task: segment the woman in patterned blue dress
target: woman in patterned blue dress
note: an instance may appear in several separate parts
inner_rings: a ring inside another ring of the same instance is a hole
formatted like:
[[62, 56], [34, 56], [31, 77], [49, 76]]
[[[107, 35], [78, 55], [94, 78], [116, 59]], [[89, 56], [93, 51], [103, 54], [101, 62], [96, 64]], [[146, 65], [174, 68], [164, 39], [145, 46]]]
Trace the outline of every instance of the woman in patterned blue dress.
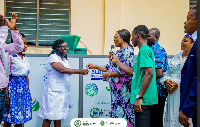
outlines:
[[[4, 124], [3, 127], [9, 127], [12, 125], [10, 124], [15, 124], [15, 127], [22, 127], [22, 124], [32, 119], [32, 101], [31, 94], [29, 88], [29, 82], [28, 75], [30, 71], [30, 66], [28, 60], [28, 58], [21, 52], [22, 53], [14, 54], [11, 57], [11, 63], [10, 76], [8, 86], [6, 90], [6, 96], [5, 105], [6, 105], [3, 117]], [[27, 49], [27, 42], [26, 38], [24, 34], [20, 34], [22, 35], [22, 39], [24, 43], [24, 48], [23, 52], [25, 52]]]
[[[131, 91], [132, 77], [131, 77], [121, 70], [116, 64], [109, 61], [109, 64], [104, 67], [99, 66], [91, 64], [86, 65], [90, 69], [97, 69], [105, 72], [107, 72], [102, 75], [105, 80], [106, 78], [110, 85], [111, 103], [111, 117], [114, 118], [123, 118], [128, 121], [127, 122], [128, 127], [134, 127], [135, 125], [135, 120], [133, 106], [130, 102], [130, 95]], [[134, 63], [133, 61], [134, 57], [134, 53], [133, 48], [130, 44], [130, 32], [124, 29], [122, 30], [117, 31], [114, 37], [114, 42], [116, 47], [120, 47], [120, 50], [117, 50], [116, 53], [117, 58], [124, 64], [126, 65], [130, 68], [132, 68]]]

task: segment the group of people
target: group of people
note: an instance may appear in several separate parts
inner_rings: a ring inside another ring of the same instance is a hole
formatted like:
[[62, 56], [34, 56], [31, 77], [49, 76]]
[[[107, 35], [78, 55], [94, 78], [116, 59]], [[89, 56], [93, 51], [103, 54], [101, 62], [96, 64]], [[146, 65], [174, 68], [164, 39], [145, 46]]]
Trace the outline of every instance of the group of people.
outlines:
[[[53, 119], [55, 127], [61, 127], [61, 120], [69, 118], [70, 90], [70, 78], [71, 74], [80, 74], [87, 75], [90, 69], [97, 69], [105, 72], [102, 76], [105, 80], [109, 82], [111, 99], [111, 118], [123, 118], [127, 120], [127, 127], [163, 127], [163, 116], [166, 99], [167, 99], [166, 110], [164, 121], [164, 127], [176, 127], [180, 126], [188, 127], [193, 123], [193, 127], [197, 127], [197, 6], [189, 10], [184, 28], [186, 33], [181, 43], [181, 52], [177, 54], [169, 61], [165, 49], [158, 43], [160, 35], [159, 29], [155, 28], [149, 29], [144, 25], [140, 25], [135, 27], [132, 32], [132, 46], [130, 43], [131, 33], [127, 30], [123, 29], [116, 32], [114, 38], [114, 42], [115, 46], [121, 48], [115, 53], [111, 52], [109, 55], [109, 64], [103, 67], [89, 63], [86, 69], [71, 69], [67, 59], [67, 52], [69, 48], [66, 42], [60, 39], [56, 40], [52, 45], [52, 51], [49, 55], [46, 65], [47, 77], [43, 86], [38, 114], [43, 120], [42, 127], [49, 127]], [[10, 21], [0, 14], [0, 102], [0, 121], [4, 121], [4, 127], [10, 127], [12, 123], [17, 127], [22, 127], [22, 124], [32, 119], [32, 100], [29, 88], [29, 82], [28, 75], [30, 72], [30, 66], [28, 62], [28, 58], [23, 54], [27, 49], [27, 41], [25, 35], [19, 32], [16, 26], [17, 18], [17, 14], [13, 13]], [[12, 36], [10, 45], [5, 43], [8, 33], [8, 27], [10, 28]], [[139, 48], [139, 53], [134, 61], [134, 51], [133, 46]], [[192, 117], [192, 122], [188, 119]]]
[[[2, 15], [0, 15], [0, 78], [0, 122], [4, 120], [4, 127], [10, 127], [12, 123], [13, 125], [14, 123], [16, 127], [22, 127], [22, 124], [32, 119], [32, 100], [29, 88], [29, 82], [28, 75], [30, 71], [30, 66], [27, 57], [21, 52], [25, 52], [27, 49], [27, 42], [26, 38], [24, 34], [20, 33], [16, 27], [17, 18], [17, 14], [13, 13], [12, 13], [10, 22], [8, 19], [7, 19]], [[8, 27], [10, 28], [12, 36], [11, 37], [11, 42], [10, 44], [6, 44], [5, 42], [7, 38], [8, 32]]]
[[[117, 31], [114, 37], [115, 46], [121, 48], [115, 53], [109, 53], [109, 64], [104, 67], [89, 63], [87, 66], [88, 69], [97, 69], [106, 72], [101, 76], [110, 83], [111, 97], [111, 118], [123, 118], [127, 120], [127, 126], [130, 127], [172, 127], [180, 127], [182, 126], [187, 127], [192, 126], [197, 127], [197, 5], [188, 12], [187, 19], [184, 26], [186, 35], [184, 36], [180, 45], [182, 51], [174, 56], [171, 60], [168, 60], [167, 53], [163, 47], [158, 43], [160, 35], [159, 29], [155, 28], [149, 29], [144, 25], [140, 25], [134, 28], [132, 32], [132, 45], [139, 48], [139, 52], [134, 63], [134, 51], [132, 46], [130, 46], [130, 32], [124, 29]], [[165, 119], [163, 117], [165, 105], [166, 106]], [[164, 119], [164, 126], [163, 123], [163, 119]]]
[[[0, 78], [0, 122], [4, 121], [3, 127], [11, 127], [11, 124], [15, 124], [15, 127], [22, 127], [23, 123], [24, 123], [32, 119], [32, 101], [31, 94], [29, 88], [29, 80], [28, 75], [30, 72], [30, 67], [28, 59], [24, 53], [27, 49], [27, 40], [24, 34], [20, 33], [16, 27], [17, 19], [17, 14], [12, 13], [11, 20], [6, 19], [3, 15], [0, 15]], [[40, 108], [38, 114], [44, 119], [42, 127], [43, 126], [49, 127], [51, 123], [51, 120], [54, 120], [54, 127], [61, 127], [61, 119], [65, 119], [69, 117], [70, 92], [70, 75], [73, 74], [84, 74], [84, 75], [88, 73], [88, 69], [70, 69], [67, 59], [67, 55], [68, 48], [67, 43], [60, 39], [58, 39], [53, 43], [52, 47], [53, 51], [49, 54], [49, 58], [46, 65], [47, 66], [48, 78], [45, 82], [41, 97]], [[8, 27], [10, 28], [12, 36], [11, 37], [11, 44], [5, 44], [8, 34]]]

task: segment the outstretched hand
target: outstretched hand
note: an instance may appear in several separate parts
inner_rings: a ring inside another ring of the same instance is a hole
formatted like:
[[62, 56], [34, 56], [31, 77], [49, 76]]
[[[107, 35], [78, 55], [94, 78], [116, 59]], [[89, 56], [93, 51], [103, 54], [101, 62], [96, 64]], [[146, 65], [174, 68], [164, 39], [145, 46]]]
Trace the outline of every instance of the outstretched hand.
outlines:
[[80, 72], [81, 74], [86, 75], [87, 75], [89, 71], [87, 70], [89, 69], [81, 69]]
[[90, 64], [86, 65], [87, 69], [96, 69], [96, 65], [89, 63]]
[[10, 29], [12, 30], [16, 30], [17, 16], [17, 14], [13, 13], [12, 12], [10, 23], [9, 20], [7, 20], [7, 24]]

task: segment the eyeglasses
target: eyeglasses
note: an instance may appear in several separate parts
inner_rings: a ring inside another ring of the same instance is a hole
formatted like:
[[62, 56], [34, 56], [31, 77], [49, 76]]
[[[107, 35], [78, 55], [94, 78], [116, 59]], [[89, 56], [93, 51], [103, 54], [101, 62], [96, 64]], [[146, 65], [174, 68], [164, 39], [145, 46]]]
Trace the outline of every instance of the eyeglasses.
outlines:
[[58, 46], [63, 49], [69, 50], [69, 47], [67, 46]]
[[148, 35], [148, 37], [154, 37], [152, 36], [158, 37], [155, 35]]
[[118, 38], [118, 36], [114, 36], [114, 39]]
[[184, 35], [187, 37], [191, 37], [190, 38], [194, 43], [194, 41], [191, 35], [189, 34]]

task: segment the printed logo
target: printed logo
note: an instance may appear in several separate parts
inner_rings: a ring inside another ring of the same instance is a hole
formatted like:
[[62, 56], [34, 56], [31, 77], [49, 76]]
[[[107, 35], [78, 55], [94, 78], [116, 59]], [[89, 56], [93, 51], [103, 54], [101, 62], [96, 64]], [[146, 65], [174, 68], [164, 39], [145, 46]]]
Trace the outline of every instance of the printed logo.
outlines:
[[105, 125], [105, 122], [102, 120], [101, 119], [100, 125], [103, 126]]
[[93, 108], [92, 110], [91, 108], [90, 115], [92, 118], [99, 118], [101, 113], [99, 109], [97, 108]]
[[[92, 108], [90, 111], [90, 116], [93, 118], [106, 117], [110, 118], [111, 114], [111, 110], [109, 109], [110, 110], [106, 109], [103, 109], [105, 110], [97, 108]], [[105, 102], [103, 103], [104, 102], [100, 103], [98, 102], [98, 104], [110, 104]]]
[[110, 91], [110, 90], [107, 86], [106, 89], [109, 93]]
[[74, 123], [75, 127], [80, 127], [81, 125], [81, 121], [80, 120], [76, 120]]
[[91, 80], [103, 80], [102, 74], [105, 72], [95, 69], [92, 69], [91, 72]]
[[98, 94], [98, 86], [97, 85], [93, 83], [90, 83], [86, 85], [85, 90], [86, 95], [93, 97], [94, 96]]
[[38, 110], [39, 108], [39, 103], [36, 99], [35, 97], [33, 100], [32, 98], [32, 111], [34, 111], [34, 112]]

